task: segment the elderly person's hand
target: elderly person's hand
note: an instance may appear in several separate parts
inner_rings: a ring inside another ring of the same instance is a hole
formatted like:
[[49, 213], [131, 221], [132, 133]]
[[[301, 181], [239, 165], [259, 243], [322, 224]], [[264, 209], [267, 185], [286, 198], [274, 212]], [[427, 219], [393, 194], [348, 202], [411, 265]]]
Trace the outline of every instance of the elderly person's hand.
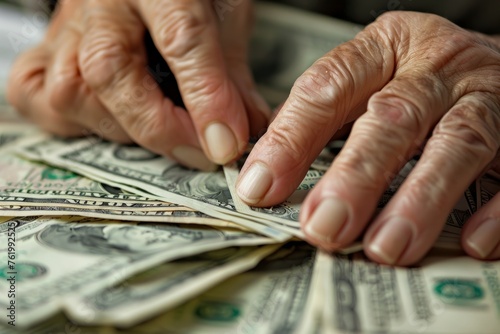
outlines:
[[[334, 250], [352, 243], [365, 229], [364, 241], [365, 251], [370, 258], [381, 263], [407, 265], [417, 262], [432, 246], [440, 232], [450, 211], [471, 182], [489, 168], [499, 169], [500, 123], [500, 39], [467, 31], [438, 16], [409, 12], [393, 12], [384, 15], [357, 35], [355, 39], [336, 48], [320, 59], [297, 80], [288, 99], [266, 133], [255, 146], [242, 170], [238, 184], [238, 193], [243, 200], [253, 206], [271, 206], [287, 198], [301, 181], [311, 163], [329, 140], [343, 126], [354, 121], [350, 137], [328, 171], [311, 192], [303, 204], [300, 218], [302, 227], [309, 241], [328, 250]], [[500, 259], [500, 193], [469, 220], [463, 231], [463, 247], [468, 254], [481, 259]], [[390, 179], [421, 148], [423, 153], [417, 165], [383, 211], [372, 219], [379, 200]]]
[[[23, 114], [46, 130], [62, 136], [80, 136], [90, 131], [110, 140], [121, 142], [135, 142], [157, 153], [169, 156], [190, 167], [211, 170], [216, 164], [224, 164], [238, 157], [245, 149], [250, 135], [256, 135], [267, 126], [268, 107], [256, 91], [247, 62], [247, 45], [251, 23], [251, 0], [243, 0], [234, 5], [223, 2], [204, 0], [72, 0], [61, 2], [44, 40], [38, 47], [23, 54], [13, 66], [8, 89], [8, 101]], [[154, 43], [176, 77], [186, 109], [176, 106], [169, 97], [164, 95], [147, 68], [147, 55], [144, 43], [146, 28], [150, 32]]]

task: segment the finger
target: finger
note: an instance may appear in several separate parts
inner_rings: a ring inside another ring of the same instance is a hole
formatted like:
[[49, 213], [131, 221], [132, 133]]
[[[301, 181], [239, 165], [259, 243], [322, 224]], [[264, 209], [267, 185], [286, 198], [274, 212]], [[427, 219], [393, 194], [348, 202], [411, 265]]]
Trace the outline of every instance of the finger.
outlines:
[[120, 125], [109, 113], [99, 100], [92, 90], [86, 85], [80, 74], [78, 67], [77, 53], [81, 38], [81, 33], [77, 26], [70, 23], [63, 29], [57, 37], [52, 48], [56, 51], [48, 67], [48, 72], [46, 82], [46, 89], [48, 93], [49, 106], [63, 117], [88, 129], [95, 134], [106, 139], [119, 142], [126, 143], [130, 143], [130, 138]]
[[500, 259], [500, 193], [497, 192], [495, 196], [488, 202], [481, 207], [467, 222], [462, 231], [462, 244], [465, 251], [470, 255], [476, 258], [486, 260], [493, 260]]
[[[451, 105], [454, 101], [440, 80], [425, 73], [421, 75], [402, 72], [369, 100], [366, 112], [355, 122], [350, 137], [328, 171], [310, 194], [304, 203], [301, 218], [302, 226], [310, 241], [332, 250], [352, 243], [363, 230], [373, 214], [381, 196], [391, 180], [403, 165], [414, 155], [415, 151], [423, 142], [432, 126]], [[427, 87], [436, 87], [432, 91]]]
[[211, 7], [212, 2], [201, 0], [189, 1], [147, 1], [137, 2], [139, 10], [151, 33], [156, 46], [167, 62], [176, 77], [183, 100], [192, 119], [202, 146], [207, 156], [216, 163], [223, 164], [233, 160], [243, 153], [246, 148], [249, 135], [248, 122], [243, 101], [239, 95], [238, 90], [231, 79], [224, 61], [224, 57], [218, 32], [216, 18]]
[[135, 142], [159, 154], [168, 155], [190, 167], [206, 170], [214, 169], [214, 165], [208, 160], [200, 149], [190, 117], [183, 109], [174, 105], [170, 99], [166, 98], [146, 68], [146, 56], [143, 44], [144, 26], [135, 11], [126, 3], [122, 6], [117, 6], [115, 1], [91, 1], [85, 17], [86, 30], [81, 43], [79, 53], [79, 64], [84, 79], [96, 93], [99, 99]]
[[466, 188], [496, 156], [499, 150], [500, 136], [498, 132], [500, 125], [500, 106], [494, 103], [495, 96], [488, 93], [472, 93], [462, 97], [438, 123], [431, 137], [427, 142], [419, 162], [395, 195], [369, 228], [365, 236], [365, 251], [370, 258], [381, 263], [404, 265], [413, 264], [423, 257], [437, 238], [448, 215]]
[[11, 69], [7, 90], [7, 99], [23, 116], [37, 124], [43, 129], [54, 134], [65, 137], [82, 136], [85, 129], [79, 125], [67, 120], [51, 108], [49, 104], [44, 83], [45, 81], [46, 67], [50, 59], [50, 54], [44, 45], [42, 45], [24, 53], [16, 60]]
[[385, 60], [394, 58], [389, 46], [367, 42], [371, 37], [371, 32], [367, 30], [356, 39], [333, 50], [317, 61], [296, 81], [287, 100], [269, 127], [265, 135], [259, 140], [249, 156], [243, 168], [237, 185], [238, 195], [249, 204], [259, 206], [271, 206], [284, 200], [300, 183], [312, 162], [337, 130], [345, 124], [353, 121], [358, 116], [350, 111], [357, 111], [357, 106], [364, 104], [370, 95], [381, 88], [392, 76], [394, 65]]

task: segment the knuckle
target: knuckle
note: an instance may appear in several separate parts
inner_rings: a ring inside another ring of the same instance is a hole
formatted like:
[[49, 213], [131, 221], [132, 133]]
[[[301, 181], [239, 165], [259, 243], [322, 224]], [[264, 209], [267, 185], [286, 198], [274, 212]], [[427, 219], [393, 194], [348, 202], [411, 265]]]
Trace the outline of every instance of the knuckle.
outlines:
[[[199, 105], [212, 104], [216, 98], [218, 103], [225, 101], [219, 98], [222, 97], [231, 96], [230, 91], [230, 87], [225, 79], [216, 74], [210, 75], [203, 74], [204, 70], [199, 70], [199, 76], [188, 78], [187, 76], [184, 81], [186, 83], [184, 93], [185, 97], [185, 101], [191, 105]], [[210, 117], [204, 112], [197, 116], [202, 118], [205, 116]], [[226, 105], [221, 107], [227, 107]], [[184, 77], [181, 72], [182, 77]]]
[[167, 131], [165, 119], [163, 118], [161, 113], [145, 112], [141, 114], [137, 114], [134, 121], [130, 123], [131, 127], [127, 131], [137, 143], [153, 151], [165, 150], [166, 142], [168, 145], [169, 140], [164, 140], [165, 136], [171, 135], [175, 135], [175, 131]]
[[184, 56], [200, 45], [200, 36], [209, 24], [209, 18], [203, 13], [193, 10], [194, 5], [194, 1], [191, 0], [187, 1], [177, 2], [165, 7], [163, 2], [160, 3], [163, 5], [158, 8], [160, 15], [156, 15], [156, 22], [153, 23], [157, 28], [157, 45], [160, 51], [168, 57], [176, 58]]
[[281, 126], [270, 131], [265, 135], [266, 141], [266, 146], [272, 148], [280, 153], [280, 155], [285, 155], [288, 157], [288, 161], [297, 163], [306, 160], [309, 155], [308, 149], [304, 145], [305, 141], [300, 136], [292, 134], [294, 132]]
[[460, 150], [448, 150], [453, 154], [460, 154], [456, 159], [486, 159], [488, 162], [493, 160], [497, 155], [500, 147], [500, 134], [498, 130], [500, 127], [500, 113], [498, 108], [495, 113], [488, 104], [481, 102], [477, 99], [471, 98], [466, 103], [462, 103], [452, 108], [441, 120], [435, 128], [429, 144], [436, 146], [437, 149], [442, 146], [446, 147], [452, 145], [455, 147], [460, 147]]
[[383, 155], [370, 154], [365, 151], [374, 152], [368, 143], [367, 146], [361, 149], [350, 146], [345, 146], [335, 160], [334, 164], [339, 176], [345, 180], [349, 180], [349, 184], [356, 186], [357, 189], [368, 192], [381, 192], [381, 187], [390, 181], [394, 175], [393, 171], [386, 165], [385, 159], [379, 157]]
[[79, 55], [79, 63], [82, 76], [89, 86], [97, 91], [101, 91], [111, 86], [119, 78], [119, 74], [124, 72], [130, 62], [129, 50], [126, 46], [106, 35], [105, 30], [100, 36], [96, 36], [88, 43], [83, 47]]
[[289, 101], [289, 106], [302, 117], [307, 120], [307, 124], [313, 126], [317, 129], [324, 129], [329, 127], [327, 126], [336, 120], [340, 124], [343, 120], [336, 119], [339, 117], [344, 117], [343, 113], [336, 113], [332, 112], [335, 98], [338, 86], [333, 81], [327, 69], [321, 70], [322, 65], [318, 65], [314, 70], [308, 70], [296, 80], [292, 89]]
[[359, 120], [368, 120], [379, 129], [395, 134], [408, 133], [419, 133], [425, 130], [425, 121], [422, 109], [409, 99], [403, 95], [398, 95], [387, 92], [381, 92], [374, 94], [369, 100], [367, 113]]
[[[330, 108], [333, 102], [342, 91], [338, 83], [342, 82], [345, 86], [349, 85], [342, 79], [347, 78], [347, 82], [352, 82], [349, 71], [340, 71], [332, 66], [331, 61], [327, 56], [320, 59], [295, 81], [292, 90], [292, 95], [300, 96], [300, 97], [323, 108], [326, 107]], [[334, 72], [339, 72], [338, 76], [343, 76], [341, 80], [336, 80]]]
[[404, 188], [411, 191], [405, 191], [405, 194], [402, 205], [406, 204], [409, 208], [413, 208], [418, 203], [432, 203], [432, 207], [441, 208], [446, 207], [449, 203], [449, 184], [447, 184], [441, 173], [435, 172], [435, 167], [433, 172], [431, 172], [427, 169], [422, 170], [414, 169], [411, 174], [412, 175], [405, 180]]

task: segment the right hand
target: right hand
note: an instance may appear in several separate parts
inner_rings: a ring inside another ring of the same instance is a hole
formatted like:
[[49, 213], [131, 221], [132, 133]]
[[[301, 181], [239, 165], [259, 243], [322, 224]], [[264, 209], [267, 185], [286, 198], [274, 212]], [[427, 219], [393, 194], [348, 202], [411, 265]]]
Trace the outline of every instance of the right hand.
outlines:
[[[136, 0], [73, 0], [62, 1], [51, 22], [43, 42], [17, 59], [11, 71], [7, 95], [8, 100], [18, 111], [44, 129], [57, 135], [71, 137], [94, 133], [106, 139], [123, 143], [134, 142], [156, 153], [168, 156], [189, 167], [207, 170], [236, 159], [245, 151], [249, 135], [256, 135], [268, 125], [269, 109], [257, 92], [247, 62], [247, 45], [251, 23], [251, 0], [243, 0], [233, 7], [212, 7], [212, 0], [174, 0], [170, 1]], [[175, 76], [187, 111], [177, 106], [163, 94], [153, 77], [147, 70], [147, 60], [144, 39], [146, 28], [150, 31], [153, 41]]]

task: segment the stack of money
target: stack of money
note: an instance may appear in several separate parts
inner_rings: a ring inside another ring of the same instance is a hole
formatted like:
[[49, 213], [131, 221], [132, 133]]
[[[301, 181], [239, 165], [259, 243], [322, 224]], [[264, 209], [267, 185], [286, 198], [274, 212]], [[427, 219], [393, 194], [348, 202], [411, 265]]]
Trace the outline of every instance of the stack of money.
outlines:
[[[321, 252], [303, 241], [298, 222], [298, 215], [302, 201], [328, 168], [342, 146], [342, 142], [331, 142], [319, 156], [294, 194], [281, 205], [264, 209], [249, 207], [234, 196], [235, 184], [243, 160], [210, 173], [190, 170], [137, 146], [111, 143], [94, 137], [72, 140], [56, 138], [40, 132], [31, 125], [7, 118], [0, 125], [0, 305], [3, 312], [0, 333], [348, 333], [371, 332], [404, 333], [497, 333], [500, 326], [500, 262], [481, 262], [465, 256], [460, 249], [460, 233], [465, 221], [500, 190], [499, 180], [486, 175], [472, 184], [452, 212], [434, 248], [422, 262], [411, 268], [394, 268], [373, 263], [362, 254], [360, 244], [355, 244], [334, 255]], [[263, 4], [258, 7], [257, 29], [253, 42], [257, 50], [252, 59], [263, 93], [273, 105], [280, 102], [301, 70], [334, 46], [352, 37], [360, 27], [280, 7]], [[413, 158], [392, 181], [379, 203], [379, 210], [389, 201], [417, 162]], [[287, 52], [291, 48], [304, 53]]]

